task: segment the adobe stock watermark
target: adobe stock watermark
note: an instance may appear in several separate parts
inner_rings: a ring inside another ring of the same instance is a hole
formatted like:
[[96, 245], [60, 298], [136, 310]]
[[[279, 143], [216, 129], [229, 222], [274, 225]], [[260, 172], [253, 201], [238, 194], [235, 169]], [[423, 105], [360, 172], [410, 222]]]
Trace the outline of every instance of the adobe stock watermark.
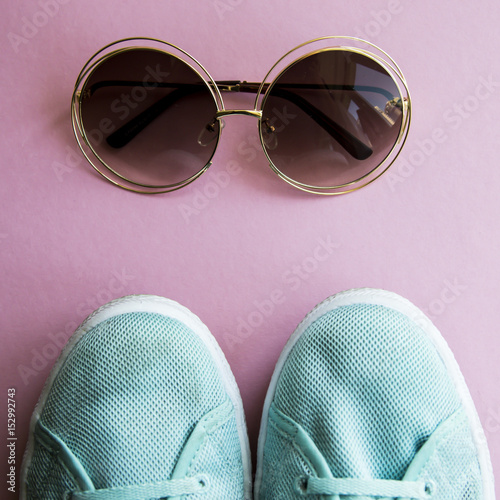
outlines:
[[[151, 92], [158, 88], [162, 84], [167, 83], [171, 73], [170, 71], [162, 71], [161, 64], [158, 63], [154, 68], [148, 64], [145, 68], [142, 76], [132, 87], [129, 91], [120, 93], [120, 96], [111, 101], [109, 108], [109, 113], [101, 113], [104, 117], [99, 122], [98, 127], [85, 132], [90, 142], [95, 146], [100, 145], [106, 138], [110, 141], [110, 135], [117, 131], [122, 132], [118, 127], [123, 121], [123, 127], [130, 125], [125, 121], [140, 104], [147, 100]], [[158, 103], [153, 103], [138, 116], [143, 118], [143, 122], [140, 126], [146, 126], [153, 120], [147, 113], [149, 109], [153, 109]], [[131, 131], [125, 130], [123, 138], [119, 136], [117, 148], [123, 146], [122, 141], [135, 136], [133, 132], [137, 127], [135, 123]], [[113, 121], [110, 117], [114, 117]]]
[[443, 112], [442, 119], [446, 127], [435, 127], [427, 138], [416, 140], [416, 146], [403, 157], [400, 155], [394, 166], [385, 174], [385, 178], [390, 190], [394, 192], [397, 186], [402, 183], [407, 179], [414, 175], [416, 169], [424, 164], [428, 158], [434, 154], [436, 150], [450, 138], [449, 130], [456, 131], [462, 126], [464, 122], [480, 109], [483, 103], [489, 99], [497, 90], [500, 86], [500, 82], [491, 75], [486, 78], [481, 76], [475, 87], [474, 92], [466, 96], [461, 102], [457, 102]]
[[18, 33], [14, 32], [7, 33], [7, 37], [14, 52], [19, 54], [20, 47], [27, 44], [36, 37], [36, 36], [59, 12], [60, 6], [69, 3], [70, 0], [39, 0], [37, 4], [39, 8], [31, 15], [21, 17], [21, 23]]
[[[243, 169], [239, 163], [235, 161], [229, 161], [222, 172], [215, 171], [205, 175], [210, 179], [203, 187], [195, 189], [191, 201], [180, 203], [178, 209], [186, 223], [190, 223], [193, 217], [197, 216], [210, 205], [231, 182], [231, 180], [242, 173]], [[266, 130], [265, 140], [269, 141], [271, 147], [279, 142], [279, 134], [298, 116], [290, 112], [287, 105], [285, 105], [279, 109], [275, 107], [263, 123], [262, 128]], [[237, 147], [237, 153], [248, 163], [253, 162], [262, 151], [262, 145], [257, 134], [251, 133]]]
[[353, 32], [353, 36], [364, 40], [377, 37], [382, 31], [390, 25], [394, 18], [403, 12], [403, 6], [401, 0], [390, 0], [387, 5], [387, 8], [379, 11], [370, 10], [370, 20], [363, 25], [362, 27], [356, 26]]
[[432, 321], [444, 313], [448, 306], [454, 303], [467, 291], [468, 287], [467, 285], [460, 283], [457, 277], [452, 280], [446, 279], [443, 281], [443, 285], [438, 297], [434, 298], [427, 306], [423, 311], [428, 318]]
[[220, 21], [224, 21], [226, 14], [234, 11], [236, 7], [240, 6], [245, 0], [212, 0], [212, 4], [215, 9]]
[[488, 407], [486, 416], [481, 418], [482, 426], [473, 426], [472, 431], [473, 437], [476, 444], [481, 445], [488, 446], [488, 439], [492, 439], [493, 436], [497, 436], [500, 432], [500, 405], [497, 403], [496, 409], [490, 406]]
[[64, 158], [64, 162], [54, 160], [51, 165], [53, 171], [58, 181], [62, 182], [66, 174], [70, 173], [80, 165], [83, 159], [83, 156], [79, 150], [77, 151], [70, 146], [66, 146], [66, 153]]
[[[63, 348], [80, 323], [72, 322], [68, 322], [62, 331], [52, 332], [47, 335], [47, 342], [40, 348], [34, 348], [30, 350], [31, 358], [29, 364], [18, 364], [17, 371], [24, 385], [27, 386], [32, 379], [37, 377], [46, 367], [58, 357]], [[114, 271], [106, 286], [97, 291], [94, 295], [90, 297], [78, 305], [76, 311], [76, 315], [81, 321], [102, 305], [110, 301], [126, 290], [130, 282], [135, 280], [135, 276], [131, 274], [125, 269], [122, 269], [118, 272]]]
[[223, 171], [216, 171], [206, 174], [208, 180], [205, 184], [203, 188], [197, 188], [193, 190], [191, 201], [178, 204], [178, 209], [187, 224], [191, 222], [191, 218], [198, 215], [210, 205], [231, 182], [233, 178], [238, 176], [243, 170], [237, 161], [229, 161]]
[[[293, 121], [298, 115], [291, 112], [289, 106], [284, 105], [279, 109], [274, 106], [269, 116], [262, 123], [264, 142], [267, 148], [271, 150], [275, 148], [278, 144], [280, 135]], [[237, 148], [238, 154], [248, 163], [253, 162], [263, 150], [262, 144], [258, 134], [251, 134], [244, 140], [240, 142]]]
[[484, 430], [489, 434], [500, 434], [500, 404], [497, 404], [496, 409], [490, 407], [488, 410], [487, 415], [484, 421]]
[[[144, 72], [141, 79], [133, 85], [130, 90], [121, 92], [109, 105], [109, 113], [102, 113], [103, 117], [94, 129], [86, 130], [86, 136], [94, 148], [102, 144], [105, 140], [109, 140], [113, 133], [118, 133], [117, 141], [124, 141], [123, 137], [127, 138], [134, 137], [126, 128], [128, 124], [126, 121], [136, 108], [140, 107], [140, 104], [147, 100], [151, 92], [163, 83], [166, 83], [171, 73], [162, 69], [160, 64], [156, 64], [155, 67], [148, 65], [144, 68]], [[64, 162], [56, 160], [52, 162], [52, 169], [59, 182], [63, 181], [65, 176], [79, 166], [83, 159], [81, 152], [76, 150], [69, 146], [66, 146], [66, 151]], [[121, 134], [122, 130], [120, 126], [125, 128], [123, 136]], [[145, 118], [146, 126], [149, 120]], [[148, 112], [148, 108], [142, 112]]]
[[235, 348], [253, 335], [255, 331], [262, 327], [265, 321], [274, 314], [276, 307], [285, 303], [289, 297], [291, 292], [297, 292], [309, 278], [320, 269], [321, 265], [329, 259], [341, 245], [333, 240], [329, 234], [327, 237], [319, 239], [316, 245], [310, 254], [299, 262], [292, 265], [281, 274], [282, 282], [281, 286], [274, 289], [263, 298], [253, 301], [252, 308], [246, 315], [238, 317], [236, 325], [233, 331], [224, 335], [224, 341], [229, 351], [234, 351]]

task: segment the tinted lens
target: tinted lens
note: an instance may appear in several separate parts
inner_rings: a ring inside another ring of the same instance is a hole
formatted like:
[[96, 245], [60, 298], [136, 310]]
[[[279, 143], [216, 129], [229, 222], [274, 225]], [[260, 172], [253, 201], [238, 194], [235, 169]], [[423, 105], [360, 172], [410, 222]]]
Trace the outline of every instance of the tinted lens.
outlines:
[[217, 105], [207, 84], [188, 64], [173, 55], [148, 48], [131, 48], [112, 54], [95, 67], [82, 88], [80, 109], [81, 121], [88, 141], [94, 152], [113, 172], [131, 182], [142, 185], [158, 187], [171, 186], [183, 182], [202, 171], [213, 155], [219, 138], [219, 123], [215, 118]]
[[269, 90], [263, 104], [263, 115], [261, 124], [262, 140], [267, 153], [276, 168], [282, 173], [296, 182], [317, 187], [333, 187], [351, 183], [369, 174], [376, 169], [391, 152], [400, 133], [402, 121], [402, 100], [396, 83], [384, 68], [369, 57], [346, 50], [327, 50], [306, 57], [293, 64], [280, 75]]

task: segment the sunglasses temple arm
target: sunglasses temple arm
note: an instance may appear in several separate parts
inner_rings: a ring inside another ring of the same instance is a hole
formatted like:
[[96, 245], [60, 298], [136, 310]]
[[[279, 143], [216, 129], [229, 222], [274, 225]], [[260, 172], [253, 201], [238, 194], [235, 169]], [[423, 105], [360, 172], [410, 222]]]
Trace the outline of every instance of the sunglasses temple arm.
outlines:
[[[88, 95], [91, 96], [97, 91], [103, 88], [110, 87], [141, 87], [146, 89], [146, 90], [158, 88], [179, 88], [179, 83], [159, 82], [143, 82], [135, 80], [102, 80], [91, 85], [88, 90]], [[191, 87], [195, 87], [199, 88], [199, 85], [186, 85], [184, 86]]]
[[185, 86], [187, 87], [178, 88], [150, 106], [138, 115], [126, 123], [107, 137], [106, 141], [112, 148], [120, 148], [125, 146], [167, 109], [182, 97], [199, 92], [199, 88], [194, 86]]
[[[186, 84], [181, 86], [175, 83], [159, 83], [148, 85], [152, 87], [167, 88], [177, 88], [175, 90], [147, 108], [138, 115], [120, 127], [106, 138], [106, 142], [113, 148], [120, 148], [125, 146], [152, 122], [178, 100], [184, 97], [201, 91], [207, 87], [203, 86]], [[142, 82], [132, 81], [104, 81], [94, 84], [90, 89], [89, 96], [101, 88], [112, 86], [122, 86], [126, 87], [144, 85]], [[215, 82], [221, 91], [240, 91], [241, 81], [226, 81], [222, 82]], [[253, 84], [249, 84], [252, 86], [250, 91], [257, 93], [259, 84], [254, 88]]]
[[308, 101], [301, 96], [291, 91], [274, 87], [274, 95], [290, 101], [305, 112], [332, 137], [352, 156], [356, 159], [361, 160], [367, 159], [373, 152], [371, 148], [363, 142]]
[[[304, 84], [300, 85], [294, 84], [273, 86], [273, 94], [286, 100], [296, 105], [305, 112], [346, 150], [350, 155], [359, 160], [363, 160], [369, 157], [373, 152], [371, 148], [360, 140], [339, 124], [326, 115], [314, 105], [301, 96], [291, 90], [282, 87], [296, 88], [325, 90], [325, 85]], [[223, 91], [233, 91], [240, 92], [257, 93], [261, 85], [261, 83], [233, 81], [217, 81], [216, 83], [219, 89]], [[265, 92], [269, 86], [266, 82], [261, 90]]]
[[[355, 158], [360, 160], [368, 158], [372, 153], [372, 149], [305, 99], [292, 91], [275, 87], [275, 94], [295, 104], [308, 114], [338, 142], [350, 154]], [[149, 107], [107, 137], [106, 141], [111, 147], [118, 148], [124, 147], [155, 119], [179, 99], [198, 92], [202, 89], [197, 85], [185, 85], [178, 88]], [[236, 81], [222, 81], [216, 83], [220, 90], [257, 93], [261, 84]], [[137, 82], [102, 82], [92, 87], [91, 93], [95, 92], [98, 88], [108, 86], [130, 86]], [[160, 84], [155, 86], [172, 88], [175, 84]], [[263, 91], [267, 88], [268, 84], [264, 84]]]
[[[383, 96], [389, 100], [393, 99], [394, 97], [391, 93], [382, 88], [373, 86], [366, 86], [356, 85], [356, 87], [349, 85], [316, 84], [310, 83], [300, 84], [296, 83], [280, 83], [279, 88], [287, 89], [291, 91], [300, 89], [303, 90], [337, 90], [362, 92], [368, 92], [377, 93]], [[228, 80], [226, 81], [217, 81], [215, 82], [220, 91], [225, 91], [236, 92], [255, 93], [255, 94], [260, 90], [261, 83], [255, 82], [250, 82], [235, 80]], [[261, 93], [265, 93], [271, 84], [267, 83], [263, 83]], [[273, 88], [277, 88], [276, 84]]]

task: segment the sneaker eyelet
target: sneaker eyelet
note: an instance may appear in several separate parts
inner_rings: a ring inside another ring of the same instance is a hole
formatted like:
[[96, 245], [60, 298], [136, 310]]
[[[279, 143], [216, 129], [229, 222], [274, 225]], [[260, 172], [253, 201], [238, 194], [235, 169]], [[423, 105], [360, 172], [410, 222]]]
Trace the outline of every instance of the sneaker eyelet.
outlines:
[[295, 483], [295, 489], [300, 495], [304, 496], [307, 494], [308, 478], [305, 476], [300, 476], [296, 478]]
[[198, 477], [197, 475], [198, 482], [200, 489], [205, 489], [209, 487], [209, 480], [207, 476], [205, 475], [199, 475]]
[[435, 483], [432, 481], [427, 481], [425, 484], [424, 488], [424, 492], [425, 492], [427, 498], [431, 498], [435, 492], [436, 488]]

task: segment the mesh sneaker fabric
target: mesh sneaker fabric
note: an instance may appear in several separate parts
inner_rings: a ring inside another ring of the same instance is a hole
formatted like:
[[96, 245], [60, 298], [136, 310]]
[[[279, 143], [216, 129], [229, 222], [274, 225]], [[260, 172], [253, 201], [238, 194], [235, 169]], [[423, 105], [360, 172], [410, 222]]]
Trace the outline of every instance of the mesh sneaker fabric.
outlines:
[[418, 479], [426, 481], [432, 481], [438, 485], [433, 495], [433, 500], [476, 500], [484, 498], [481, 477], [481, 473], [476, 450], [468, 420], [463, 413], [463, 418], [455, 425], [450, 433], [439, 441], [436, 449], [427, 462], [421, 473], [419, 474]]
[[[327, 462], [334, 478], [402, 479], [414, 456], [439, 424], [461, 406], [455, 389], [437, 352], [423, 331], [405, 315], [378, 305], [358, 304], [336, 308], [316, 320], [298, 339], [281, 371], [276, 387], [273, 404], [279, 410], [302, 426], [312, 439]], [[272, 454], [272, 442], [266, 441], [264, 455]], [[263, 490], [267, 481], [265, 476]]]
[[[236, 428], [236, 420], [234, 415], [228, 421], [211, 434], [210, 439], [201, 447], [199, 452], [194, 459], [188, 472], [188, 476], [194, 476], [200, 473], [210, 476], [210, 498], [231, 500], [243, 498], [242, 494], [244, 485], [243, 469], [241, 465], [241, 453], [240, 444]], [[189, 496], [189, 500], [208, 500], [205, 493]]]
[[[72, 491], [77, 487], [73, 480], [62, 465], [58, 462], [56, 454], [36, 441], [34, 451], [30, 473], [30, 487], [28, 489], [30, 492], [28, 498], [38, 499], [39, 498], [56, 499], [63, 498], [64, 491]], [[44, 498], [40, 495], [43, 490]]]
[[[63, 441], [79, 460], [90, 477], [96, 489], [168, 480], [188, 437], [201, 417], [226, 401], [227, 396], [214, 362], [201, 339], [182, 323], [159, 314], [145, 313], [129, 313], [113, 317], [84, 334], [68, 355], [53, 384], [40, 416], [40, 421]], [[48, 466], [46, 454], [37, 445], [27, 477], [28, 493], [37, 494], [58, 475], [58, 471]], [[235, 431], [231, 441], [231, 460], [235, 460], [237, 446], [241, 465], [241, 454], [238, 438]]]
[[[273, 499], [289, 499], [297, 496], [294, 478], [302, 476], [310, 476], [312, 471], [305, 459], [297, 450], [291, 437], [280, 431], [273, 422], [269, 419], [266, 438], [266, 451], [262, 465], [265, 472], [265, 483], [262, 489], [265, 495], [260, 498]], [[279, 467], [275, 466], [279, 463]]]

